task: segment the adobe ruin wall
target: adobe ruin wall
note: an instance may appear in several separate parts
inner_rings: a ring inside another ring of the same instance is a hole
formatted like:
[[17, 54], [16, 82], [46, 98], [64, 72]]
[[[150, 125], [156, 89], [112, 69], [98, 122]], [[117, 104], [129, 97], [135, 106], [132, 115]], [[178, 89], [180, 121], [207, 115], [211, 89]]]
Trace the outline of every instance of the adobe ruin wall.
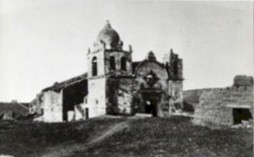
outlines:
[[251, 77], [243, 76], [236, 76], [234, 80], [234, 83], [232, 87], [220, 88], [206, 90], [202, 91], [202, 92], [199, 98], [199, 103], [195, 106], [195, 110], [193, 122], [196, 124], [207, 125], [212, 124], [229, 126], [234, 124], [233, 109], [236, 108], [248, 108], [251, 113], [253, 118], [253, 80]]

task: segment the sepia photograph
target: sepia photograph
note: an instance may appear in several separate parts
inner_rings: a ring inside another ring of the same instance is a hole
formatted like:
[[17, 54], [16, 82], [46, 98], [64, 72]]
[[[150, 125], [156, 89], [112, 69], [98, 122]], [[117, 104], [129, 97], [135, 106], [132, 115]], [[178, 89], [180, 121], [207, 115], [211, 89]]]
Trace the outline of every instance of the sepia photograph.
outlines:
[[0, 157], [250, 157], [254, 157], [253, 134], [253, 87], [254, 57], [253, 53], [254, 45], [253, 35], [254, 1], [249, 1], [141, 0], [0, 0]]

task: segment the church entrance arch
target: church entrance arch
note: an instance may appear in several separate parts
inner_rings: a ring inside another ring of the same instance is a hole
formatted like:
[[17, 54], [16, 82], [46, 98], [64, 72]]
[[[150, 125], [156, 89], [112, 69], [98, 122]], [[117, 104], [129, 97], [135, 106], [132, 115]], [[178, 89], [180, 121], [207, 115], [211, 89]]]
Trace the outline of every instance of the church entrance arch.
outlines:
[[140, 100], [140, 106], [139, 111], [143, 112], [144, 113], [151, 114], [156, 117], [157, 115], [158, 117], [160, 112], [161, 100], [163, 91], [161, 81], [160, 83], [160, 79], [157, 75], [152, 69], [149, 70], [148, 69], [146, 74], [143, 74], [143, 77], [141, 77], [142, 83], [140, 80], [139, 86]]
[[142, 91], [143, 107], [143, 111], [148, 114], [152, 114], [155, 117], [159, 116], [158, 115], [159, 105], [161, 97], [161, 92], [149, 91]]

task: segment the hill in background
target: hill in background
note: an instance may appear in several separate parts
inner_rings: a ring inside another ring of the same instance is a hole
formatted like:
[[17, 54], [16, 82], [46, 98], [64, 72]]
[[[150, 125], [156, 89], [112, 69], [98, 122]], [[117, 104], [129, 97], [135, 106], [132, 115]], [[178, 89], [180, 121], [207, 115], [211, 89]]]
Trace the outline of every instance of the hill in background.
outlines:
[[0, 121], [1, 119], [10, 120], [15, 119], [19, 119], [28, 115], [29, 113], [29, 103], [23, 103], [15, 101], [11, 101], [13, 102], [0, 102]]

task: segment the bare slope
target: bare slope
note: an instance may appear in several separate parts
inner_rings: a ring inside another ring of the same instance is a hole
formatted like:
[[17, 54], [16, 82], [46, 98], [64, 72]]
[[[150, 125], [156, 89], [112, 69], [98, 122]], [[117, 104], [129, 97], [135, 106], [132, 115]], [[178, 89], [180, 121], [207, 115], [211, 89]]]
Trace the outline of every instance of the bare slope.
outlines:
[[133, 119], [134, 118], [127, 118], [110, 119], [106, 118], [100, 119], [93, 119], [82, 122], [56, 124], [0, 122], [0, 154], [6, 154], [13, 155], [17, 157], [28, 156], [57, 156], [80, 157], [127, 157], [131, 156], [136, 157], [173, 156], [171, 157], [204, 157], [215, 157], [219, 156], [228, 157], [245, 157], [252, 156], [252, 129], [230, 129], [212, 130], [206, 127], [194, 126], [188, 118], [178, 117], [165, 119], [159, 118]]
[[196, 109], [197, 104], [199, 104], [199, 99], [201, 95], [203, 92], [211, 90], [212, 89], [206, 88], [208, 89], [199, 89], [185, 90], [183, 93], [183, 104], [184, 106], [183, 111], [187, 112], [191, 112], [194, 113], [195, 111], [195, 107]]

